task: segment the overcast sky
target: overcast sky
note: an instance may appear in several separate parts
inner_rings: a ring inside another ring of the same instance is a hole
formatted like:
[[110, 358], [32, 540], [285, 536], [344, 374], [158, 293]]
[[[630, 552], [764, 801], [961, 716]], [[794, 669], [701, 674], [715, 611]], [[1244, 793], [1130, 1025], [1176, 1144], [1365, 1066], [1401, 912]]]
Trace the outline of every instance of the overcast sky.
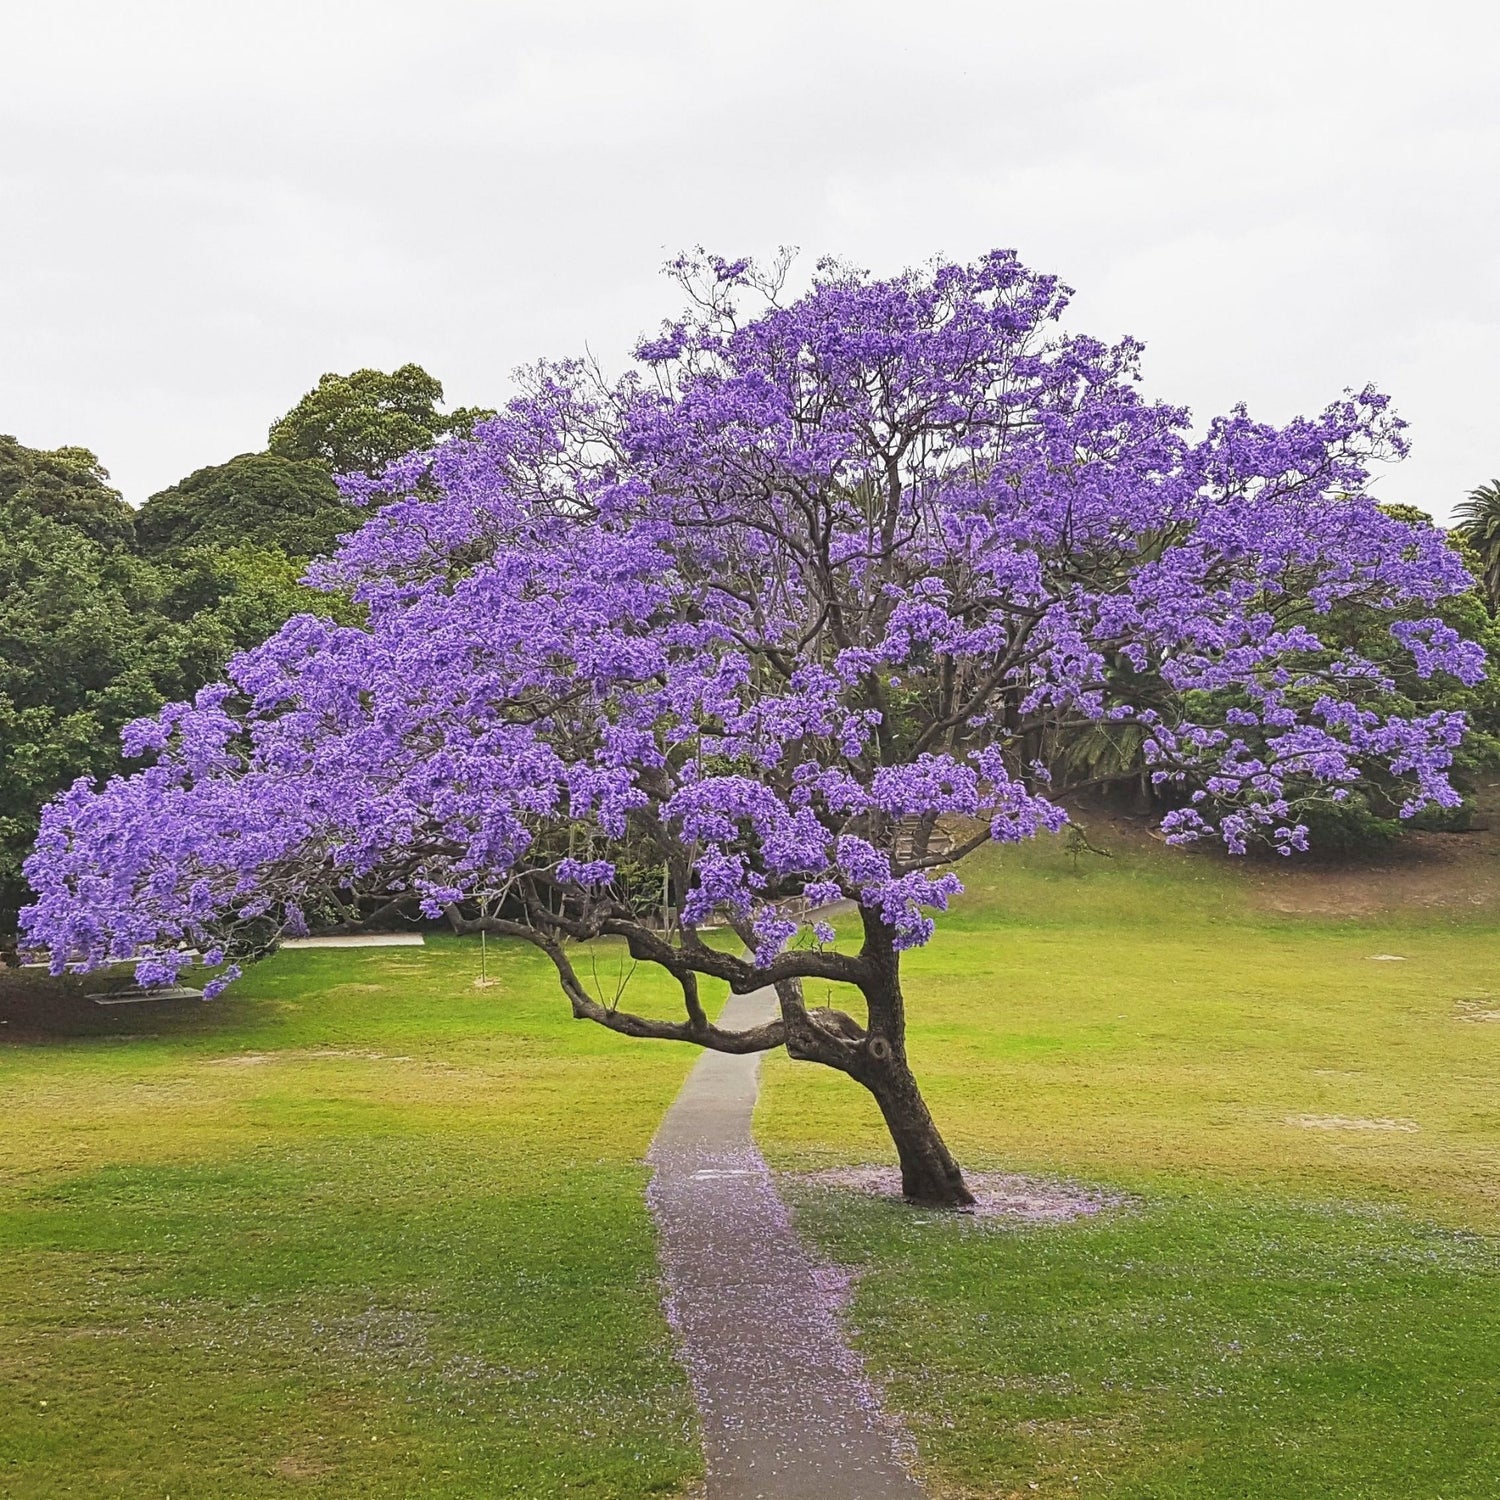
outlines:
[[442, 379], [453, 403], [498, 405], [517, 363], [591, 348], [612, 366], [677, 303], [657, 269], [669, 252], [698, 242], [731, 255], [798, 244], [806, 264], [828, 251], [878, 271], [1003, 245], [1076, 287], [1073, 327], [1145, 339], [1148, 387], [1207, 417], [1239, 400], [1277, 420], [1373, 380], [1411, 421], [1414, 457], [1381, 477], [1378, 494], [1444, 515], [1469, 487], [1500, 473], [1500, 110], [1495, 109], [1500, 30], [1492, 4], [1390, 3], [956, 3], [946, 0], [717, 4], [193, 0], [193, 4], [0, 0], [0, 429], [33, 446], [91, 446], [134, 502], [199, 467], [263, 445], [267, 426], [324, 372], [418, 361]]

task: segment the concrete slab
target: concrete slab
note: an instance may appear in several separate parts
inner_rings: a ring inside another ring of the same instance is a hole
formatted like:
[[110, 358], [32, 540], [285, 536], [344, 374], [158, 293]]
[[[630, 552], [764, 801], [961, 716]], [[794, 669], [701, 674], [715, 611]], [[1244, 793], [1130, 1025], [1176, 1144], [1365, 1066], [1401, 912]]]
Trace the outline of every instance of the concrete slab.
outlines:
[[317, 936], [283, 939], [279, 946], [284, 949], [351, 948], [410, 946], [423, 946], [425, 937], [419, 933], [371, 933], [364, 934]]
[[133, 987], [125, 990], [100, 992], [89, 996], [96, 1006], [109, 1006], [139, 1004], [188, 999], [202, 1001], [206, 997], [201, 989], [182, 986], [168, 986], [152, 989]]

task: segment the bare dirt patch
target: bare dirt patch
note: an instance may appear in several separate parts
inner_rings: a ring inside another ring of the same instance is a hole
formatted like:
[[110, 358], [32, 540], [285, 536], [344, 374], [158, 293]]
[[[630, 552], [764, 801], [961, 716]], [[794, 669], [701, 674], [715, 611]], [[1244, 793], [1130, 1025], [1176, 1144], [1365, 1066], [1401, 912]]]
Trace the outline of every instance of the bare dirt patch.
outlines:
[[408, 1055], [391, 1055], [368, 1049], [319, 1048], [315, 1049], [292, 1049], [271, 1053], [242, 1053], [211, 1060], [210, 1066], [236, 1068], [253, 1067], [272, 1063], [335, 1059], [353, 1059], [400, 1064], [414, 1062], [414, 1058]]
[[1500, 1022], [1500, 1001], [1493, 996], [1461, 998], [1455, 1002], [1456, 1018], [1461, 1021], [1472, 1023], [1493, 1023]]
[[[1175, 858], [1226, 865], [1243, 881], [1250, 901], [1258, 909], [1285, 915], [1359, 919], [1405, 909], [1500, 914], [1500, 783], [1478, 787], [1473, 796], [1473, 826], [1466, 832], [1407, 831], [1390, 847], [1343, 858], [1315, 848], [1307, 854], [1286, 858], [1259, 849], [1244, 857], [1230, 856], [1210, 841], [1176, 850]], [[1075, 809], [1091, 840], [1107, 850], [1162, 850], [1165, 841], [1155, 826], [1160, 815], [1132, 815], [1113, 809], [1082, 805]]]
[[320, 1458], [304, 1455], [288, 1455], [279, 1459], [274, 1466], [275, 1473], [284, 1478], [299, 1481], [321, 1479], [334, 1472], [335, 1465]]
[[1279, 859], [1268, 856], [1252, 858], [1245, 867], [1254, 900], [1261, 908], [1286, 914], [1358, 918], [1395, 910], [1443, 910], [1455, 912], [1500, 912], [1500, 785], [1482, 785], [1474, 792], [1472, 828], [1465, 832], [1406, 831], [1394, 845], [1382, 851], [1344, 860], [1318, 857], [1316, 849], [1306, 858]]
[[1249, 866], [1247, 882], [1258, 907], [1283, 914], [1359, 918], [1395, 910], [1500, 911], [1500, 846], [1488, 831], [1461, 834], [1407, 833], [1398, 848], [1357, 863], [1337, 864], [1326, 861], [1287, 861], [1272, 871], [1259, 862]]
[[[1061, 1181], [1013, 1174], [966, 1173], [966, 1180], [976, 1200], [973, 1207], [956, 1211], [968, 1220], [997, 1220], [1018, 1223], [1056, 1223], [1088, 1218], [1104, 1210], [1125, 1206], [1129, 1201], [1125, 1196]], [[786, 1175], [791, 1182], [897, 1200], [902, 1199], [900, 1173], [894, 1167], [860, 1166]]]
[[1415, 1133], [1421, 1129], [1418, 1123], [1407, 1118], [1362, 1118], [1358, 1117], [1301, 1115], [1287, 1117], [1286, 1123], [1301, 1128], [1312, 1129]]

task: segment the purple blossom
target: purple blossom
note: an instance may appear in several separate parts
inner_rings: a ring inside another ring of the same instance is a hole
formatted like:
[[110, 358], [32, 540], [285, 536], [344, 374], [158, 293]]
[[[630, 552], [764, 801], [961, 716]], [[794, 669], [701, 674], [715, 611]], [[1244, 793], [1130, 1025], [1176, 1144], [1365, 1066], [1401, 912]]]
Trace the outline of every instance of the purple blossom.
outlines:
[[[344, 485], [371, 515], [309, 578], [354, 593], [368, 614], [359, 627], [303, 615], [230, 664], [227, 681], [127, 728], [124, 745], [146, 768], [98, 787], [80, 781], [49, 806], [27, 872], [38, 899], [22, 916], [28, 942], [61, 966], [138, 958], [144, 981], [175, 979], [195, 948], [221, 958], [264, 951], [331, 890], [400, 892], [432, 914], [496, 889], [562, 892], [532, 908], [584, 935], [627, 920], [610, 889], [625, 853], [669, 870], [685, 927], [733, 920], [763, 968], [795, 951], [793, 907], [852, 894], [897, 950], [925, 941], [960, 885], [926, 850], [940, 820], [960, 839], [1026, 840], [1065, 822], [1040, 747], [1064, 721], [1140, 732], [1155, 779], [1211, 792], [1163, 820], [1168, 837], [1302, 849], [1307, 798], [1338, 799], [1372, 767], [1405, 783], [1408, 812], [1454, 802], [1447, 772], [1466, 725], [1458, 714], [1393, 715], [1384, 699], [1390, 668], [1352, 652], [1329, 621], [1345, 605], [1388, 612], [1392, 645], [1417, 673], [1478, 681], [1483, 655], [1431, 612], [1470, 580], [1439, 532], [1384, 515], [1364, 491], [1370, 462], [1404, 452], [1403, 428], [1378, 392], [1347, 393], [1318, 415], [1273, 427], [1237, 408], [1194, 438], [1184, 409], [1145, 399], [1137, 380], [1141, 349], [1060, 332], [1067, 289], [1001, 252], [878, 280], [829, 266], [800, 300], [746, 312], [760, 273], [741, 260], [684, 260], [707, 288], [695, 309], [638, 347], [639, 369], [611, 384], [583, 360], [537, 365], [509, 407], [473, 434]], [[1311, 602], [1294, 621], [1281, 608], [1291, 596]]]
[[574, 884], [587, 889], [601, 888], [611, 883], [615, 877], [615, 865], [607, 860], [582, 861], [572, 858], [565, 858], [557, 863], [557, 880], [566, 884]]

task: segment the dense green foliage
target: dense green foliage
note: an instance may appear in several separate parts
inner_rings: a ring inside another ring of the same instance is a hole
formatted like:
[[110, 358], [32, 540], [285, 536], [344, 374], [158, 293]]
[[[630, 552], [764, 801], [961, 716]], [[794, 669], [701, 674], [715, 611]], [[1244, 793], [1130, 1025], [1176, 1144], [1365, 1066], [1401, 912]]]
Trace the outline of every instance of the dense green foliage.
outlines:
[[105, 546], [58, 520], [22, 510], [0, 509], [0, 946], [13, 925], [22, 890], [20, 867], [35, 834], [40, 803], [75, 776], [108, 768], [117, 758], [111, 741], [120, 724], [160, 703], [163, 689], [148, 660], [155, 652], [154, 576], [126, 550]]
[[303, 589], [298, 581], [308, 560], [327, 551], [360, 520], [334, 483], [334, 473], [377, 470], [396, 457], [468, 428], [485, 413], [470, 408], [442, 414], [442, 384], [410, 363], [389, 374], [373, 370], [327, 376], [270, 429], [270, 452], [244, 454], [196, 471], [133, 510], [113, 487], [97, 456], [80, 447], [38, 450], [0, 434], [0, 958], [12, 947], [18, 907], [28, 899], [20, 868], [34, 841], [41, 804], [81, 775], [103, 777], [120, 768], [119, 731], [124, 724], [217, 679], [231, 655], [266, 639], [297, 611], [342, 612], [339, 599]]
[[103, 777], [120, 768], [119, 731], [124, 724], [217, 678], [232, 654], [262, 641], [298, 610], [338, 611], [339, 601], [301, 588], [298, 581], [308, 559], [330, 548], [355, 514], [342, 499], [324, 463], [253, 453], [197, 471], [133, 511], [113, 487], [97, 457], [83, 448], [37, 450], [0, 435], [0, 956], [12, 945], [18, 907], [28, 898], [20, 869], [34, 839], [41, 804], [81, 775]]
[[444, 397], [441, 383], [416, 364], [407, 364], [390, 373], [365, 368], [348, 375], [324, 374], [316, 387], [270, 428], [268, 453], [293, 461], [316, 461], [334, 473], [379, 473], [388, 463], [414, 450], [429, 448], [442, 437], [469, 432], [475, 422], [493, 413], [474, 408], [460, 408], [445, 416], [437, 410]]
[[1476, 555], [1486, 597], [1491, 613], [1500, 613], [1500, 478], [1474, 488], [1455, 510], [1455, 529]]
[[148, 498], [136, 516], [136, 532], [141, 551], [153, 557], [195, 546], [260, 548], [296, 558], [308, 558], [329, 551], [341, 533], [353, 529], [359, 518], [342, 497], [325, 467], [313, 461], [288, 459], [269, 453], [242, 454], [225, 463], [200, 469], [173, 486]]
[[296, 582], [301, 565], [277, 552], [249, 548], [191, 549], [167, 562], [142, 557], [130, 545], [97, 540], [63, 520], [0, 505], [0, 947], [14, 927], [15, 913], [25, 894], [20, 867], [31, 846], [41, 803], [80, 775], [106, 776], [120, 765], [118, 734], [124, 724], [213, 680], [233, 653], [257, 642], [298, 610], [313, 607], [313, 596]]
[[43, 451], [25, 447], [12, 436], [0, 435], [0, 513], [15, 518], [44, 518], [56, 521], [101, 544], [129, 543], [134, 525], [132, 510], [108, 481], [108, 475], [93, 452], [75, 446]]

